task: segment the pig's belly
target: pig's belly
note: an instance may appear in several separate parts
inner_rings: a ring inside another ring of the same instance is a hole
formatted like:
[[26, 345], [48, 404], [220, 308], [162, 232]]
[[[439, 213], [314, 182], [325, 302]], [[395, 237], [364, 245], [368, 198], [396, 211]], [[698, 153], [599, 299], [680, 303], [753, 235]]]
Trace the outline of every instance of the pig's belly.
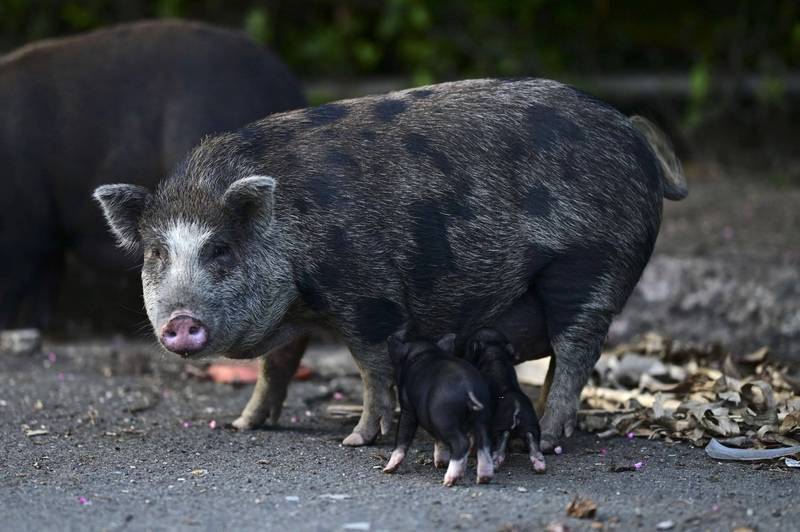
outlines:
[[498, 318], [492, 326], [504, 334], [511, 342], [516, 350], [519, 358], [517, 362], [550, 356], [552, 352], [544, 311], [534, 294], [530, 290], [522, 296], [502, 315]]

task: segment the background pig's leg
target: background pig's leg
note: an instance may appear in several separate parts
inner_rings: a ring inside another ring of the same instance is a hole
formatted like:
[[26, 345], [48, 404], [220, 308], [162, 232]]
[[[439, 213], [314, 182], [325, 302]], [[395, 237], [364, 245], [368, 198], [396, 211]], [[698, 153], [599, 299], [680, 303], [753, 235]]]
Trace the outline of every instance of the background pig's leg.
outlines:
[[389, 461], [383, 470], [384, 473], [393, 473], [398, 469], [404, 458], [407, 450], [410, 446], [413, 440], [418, 424], [416, 417], [413, 412], [406, 409], [402, 409], [399, 417], [395, 446]]
[[535, 407], [536, 414], [540, 418], [543, 416], [546, 408], [547, 400], [552, 383], [554, 373], [556, 364], [556, 360], [554, 356], [551, 356], [548, 366], [548, 368], [545, 380], [539, 392]]
[[395, 397], [392, 389], [393, 373], [384, 344], [364, 349], [355, 346], [351, 346], [351, 351], [360, 370], [363, 384], [363, 410], [359, 421], [352, 433], [343, 440], [343, 444], [349, 446], [359, 446], [371, 444], [379, 433], [386, 434], [391, 430], [394, 415]]
[[434, 446], [434, 466], [438, 469], [444, 468], [450, 460], [450, 455], [449, 450], [446, 444], [442, 441], [436, 440]]
[[239, 418], [233, 422], [233, 426], [242, 430], [259, 428], [269, 416], [271, 424], [277, 424], [288, 389], [289, 384], [299, 365], [308, 343], [308, 336], [301, 336], [282, 346], [271, 351], [259, 359], [259, 375], [251, 397]]

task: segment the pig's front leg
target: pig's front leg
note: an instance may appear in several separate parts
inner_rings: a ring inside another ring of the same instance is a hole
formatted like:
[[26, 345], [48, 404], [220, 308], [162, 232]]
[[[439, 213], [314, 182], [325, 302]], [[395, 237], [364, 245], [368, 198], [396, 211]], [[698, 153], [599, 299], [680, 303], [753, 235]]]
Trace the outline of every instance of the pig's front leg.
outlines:
[[343, 445], [350, 446], [361, 446], [371, 444], [379, 434], [387, 434], [391, 429], [394, 414], [395, 396], [392, 389], [393, 377], [393, 370], [390, 364], [384, 345], [367, 348], [351, 346], [351, 351], [358, 366], [361, 374], [363, 385], [363, 410], [359, 421], [352, 433], [343, 440]]
[[308, 343], [308, 336], [301, 336], [278, 348], [272, 350], [259, 359], [259, 372], [257, 381], [251, 397], [241, 415], [233, 423], [234, 427], [241, 430], [255, 429], [261, 426], [269, 416], [271, 424], [276, 424], [279, 418], [288, 391], [288, 387], [299, 365]]

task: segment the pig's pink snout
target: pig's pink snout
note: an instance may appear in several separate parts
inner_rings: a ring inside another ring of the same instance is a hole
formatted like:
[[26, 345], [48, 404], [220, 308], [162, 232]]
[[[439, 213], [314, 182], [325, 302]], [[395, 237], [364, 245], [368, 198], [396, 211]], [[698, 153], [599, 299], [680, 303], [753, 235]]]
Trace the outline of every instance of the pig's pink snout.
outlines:
[[163, 346], [169, 351], [180, 354], [191, 354], [200, 351], [206, 346], [208, 339], [208, 334], [205, 326], [201, 321], [191, 316], [185, 315], [178, 315], [169, 320], [161, 329], [161, 335], [160, 339]]

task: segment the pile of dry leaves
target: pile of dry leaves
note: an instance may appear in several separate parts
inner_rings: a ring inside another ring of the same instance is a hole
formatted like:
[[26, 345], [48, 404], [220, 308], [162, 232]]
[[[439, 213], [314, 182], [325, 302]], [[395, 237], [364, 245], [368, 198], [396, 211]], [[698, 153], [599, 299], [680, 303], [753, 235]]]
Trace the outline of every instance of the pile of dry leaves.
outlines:
[[623, 345], [603, 355], [597, 365], [592, 382], [584, 389], [579, 419], [583, 429], [601, 433], [601, 436], [622, 435], [687, 441], [704, 447], [713, 437], [729, 447], [748, 447], [799, 446], [800, 438], [800, 375], [795, 368], [770, 360], [766, 347], [740, 357], [725, 353], [717, 346], [699, 347], [672, 342], [655, 334], [649, 334], [639, 343]]

